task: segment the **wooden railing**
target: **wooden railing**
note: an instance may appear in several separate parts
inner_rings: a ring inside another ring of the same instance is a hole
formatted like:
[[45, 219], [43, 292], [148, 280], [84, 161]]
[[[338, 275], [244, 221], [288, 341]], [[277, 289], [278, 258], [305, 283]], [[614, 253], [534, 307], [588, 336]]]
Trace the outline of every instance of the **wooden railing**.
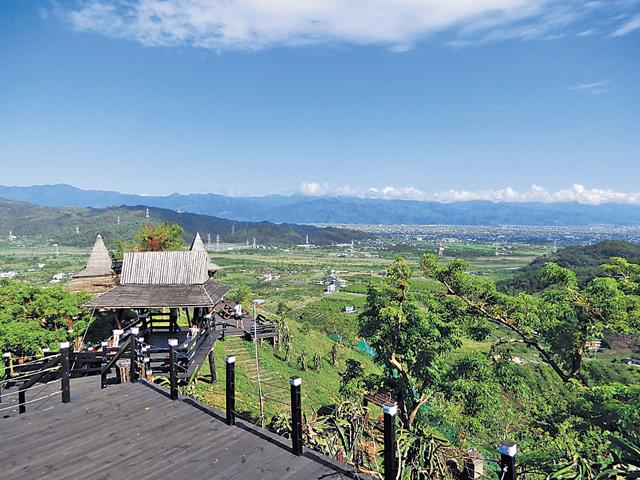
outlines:
[[[25, 363], [14, 365], [10, 354], [3, 355], [4, 373], [0, 383], [0, 405], [3, 400], [17, 395], [18, 412], [22, 414], [26, 412], [26, 405], [44, 401], [53, 396], [58, 395], [58, 392], [43, 394], [42, 389], [49, 383], [61, 381], [61, 394], [63, 403], [68, 403], [70, 399], [70, 366], [69, 343], [64, 341], [60, 345], [60, 353], [29, 361]], [[27, 400], [27, 392], [37, 385], [41, 386], [37, 393], [41, 395]], [[0, 408], [0, 413], [16, 409], [14, 404]]]
[[100, 368], [101, 380], [101, 388], [106, 388], [107, 384], [107, 377], [112, 368], [115, 366], [117, 361], [125, 356], [126, 352], [130, 354], [132, 341], [133, 341], [133, 335], [128, 334], [123, 340], [116, 352], [109, 360], [106, 353], [104, 356], [105, 365]]

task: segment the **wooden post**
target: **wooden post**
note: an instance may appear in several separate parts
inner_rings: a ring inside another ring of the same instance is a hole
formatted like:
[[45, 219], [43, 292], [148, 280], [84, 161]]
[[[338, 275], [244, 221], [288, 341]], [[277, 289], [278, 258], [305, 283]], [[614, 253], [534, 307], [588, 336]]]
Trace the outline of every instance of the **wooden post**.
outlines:
[[170, 397], [173, 401], [178, 399], [177, 376], [176, 353], [176, 348], [178, 344], [178, 340], [174, 338], [168, 340], [170, 351]]
[[150, 365], [150, 357], [148, 352], [149, 348], [148, 344], [147, 346], [143, 346], [141, 349], [142, 361], [143, 361], [142, 366], [143, 367], [141, 372], [139, 372], [139, 378], [141, 375], [144, 380], [148, 377], [148, 373]]
[[178, 317], [178, 309], [176, 308], [171, 308], [170, 311], [170, 329], [169, 329], [171, 333], [175, 333], [178, 329], [177, 323]]
[[[107, 365], [108, 361], [107, 351], [108, 347], [108, 342], [104, 341], [106, 342], [101, 342], [101, 347], [103, 355], [103, 359], [102, 370]], [[103, 371], [101, 374], [101, 389], [102, 389], [106, 388], [107, 384], [107, 373]]]
[[211, 384], [215, 383], [217, 380], [217, 374], [214, 355], [214, 351], [212, 350], [211, 350], [208, 355], [208, 359], [210, 371], [210, 380]]
[[463, 476], [464, 480], [479, 480], [484, 478], [484, 458], [478, 450], [474, 449], [470, 449], [464, 459]]
[[516, 480], [515, 460], [517, 451], [517, 447], [515, 443], [505, 440], [499, 444], [500, 462], [501, 480]]
[[227, 425], [235, 425], [235, 366], [236, 356], [225, 356], [226, 370], [226, 421]]
[[384, 480], [395, 480], [397, 475], [396, 441], [396, 431], [395, 420], [397, 413], [397, 403], [383, 405], [384, 421]]
[[119, 344], [121, 336], [124, 334], [124, 330], [118, 329], [113, 329], [112, 332], [114, 343], [113, 347], [119, 347]]
[[130, 370], [129, 374], [130, 378], [130, 382], [134, 383], [138, 380], [137, 343], [138, 343], [137, 339], [139, 332], [139, 327], [132, 327], [130, 330], [131, 343], [130, 344]]
[[25, 395], [25, 391], [21, 385], [19, 388], [19, 395], [18, 393], [19, 401], [19, 414], [22, 414], [26, 412], [26, 404], [25, 406], [26, 400]]
[[299, 377], [290, 377], [291, 395], [291, 405], [292, 427], [292, 453], [297, 456], [301, 456], [303, 452], [302, 425], [301, 389], [301, 383], [302, 379]]
[[[9, 376], [9, 359], [11, 354], [7, 352], [8, 353], [3, 353], [2, 357], [3, 361], [3, 376], [0, 380], [0, 382], [2, 382], [8, 378]], [[0, 402], [1, 404], [2, 396], [2, 389], [4, 388], [4, 384], [5, 383], [0, 383]]]
[[70, 403], [70, 376], [69, 353], [69, 349], [70, 345], [69, 342], [60, 342], [61, 368], [61, 377], [62, 399], [62, 403]]

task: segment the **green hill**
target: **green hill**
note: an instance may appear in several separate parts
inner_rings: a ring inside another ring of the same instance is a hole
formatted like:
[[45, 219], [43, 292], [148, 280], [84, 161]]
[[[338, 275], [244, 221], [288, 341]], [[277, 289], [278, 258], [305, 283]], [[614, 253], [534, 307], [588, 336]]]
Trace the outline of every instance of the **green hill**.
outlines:
[[173, 222], [181, 225], [185, 231], [185, 241], [191, 241], [196, 232], [200, 233], [205, 241], [210, 233], [213, 242], [218, 234], [221, 242], [236, 243], [253, 242], [254, 237], [258, 245], [294, 245], [304, 243], [308, 234], [310, 243], [320, 245], [349, 242], [372, 238], [373, 235], [360, 231], [331, 227], [323, 228], [306, 225], [286, 224], [276, 224], [268, 222], [240, 222], [204, 215], [177, 212], [173, 210], [157, 208], [149, 208], [149, 218], [146, 217], [147, 206], [126, 206], [100, 209], [71, 207], [54, 208], [0, 199], [0, 231], [4, 236], [11, 230], [15, 235], [37, 236], [62, 245], [79, 246], [91, 246], [99, 232], [110, 246], [117, 239], [130, 240], [141, 225], [152, 223]]
[[511, 293], [522, 291], [533, 293], [543, 288], [540, 282], [540, 276], [542, 268], [546, 262], [554, 262], [563, 267], [570, 268], [576, 272], [579, 282], [583, 285], [591, 279], [601, 274], [601, 265], [606, 262], [612, 257], [623, 257], [634, 263], [640, 263], [640, 245], [626, 241], [614, 240], [608, 240], [591, 245], [581, 246], [572, 246], [561, 249], [557, 253], [537, 258], [527, 266], [516, 271], [511, 279], [500, 282], [498, 286], [501, 290]]

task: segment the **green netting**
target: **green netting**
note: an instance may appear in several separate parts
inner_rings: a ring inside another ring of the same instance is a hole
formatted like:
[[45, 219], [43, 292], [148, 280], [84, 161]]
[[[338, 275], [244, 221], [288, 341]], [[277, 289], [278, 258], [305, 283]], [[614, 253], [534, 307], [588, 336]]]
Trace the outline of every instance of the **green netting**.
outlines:
[[356, 344], [357, 349], [362, 352], [367, 354], [372, 357], [370, 358], [375, 358], [376, 355], [374, 350], [372, 348], [367, 342], [363, 340], [359, 340]]

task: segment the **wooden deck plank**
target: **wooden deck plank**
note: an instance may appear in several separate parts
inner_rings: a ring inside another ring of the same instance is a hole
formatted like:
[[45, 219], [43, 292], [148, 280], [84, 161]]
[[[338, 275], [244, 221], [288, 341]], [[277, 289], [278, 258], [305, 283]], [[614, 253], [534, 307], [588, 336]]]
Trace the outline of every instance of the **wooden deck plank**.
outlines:
[[318, 461], [319, 456], [307, 455], [298, 458], [290, 453], [288, 441], [241, 421], [235, 426], [226, 426], [220, 413], [192, 402], [172, 401], [154, 388], [141, 383], [115, 385], [102, 390], [95, 376], [72, 380], [72, 403], [58, 404], [46, 411], [33, 411], [23, 415], [0, 420], [0, 442], [3, 452], [0, 463], [3, 480], [25, 480], [46, 478], [104, 480], [115, 478], [140, 480], [186, 478], [190, 480], [211, 479], [229, 480], [330, 479], [344, 478], [343, 467], [329, 460]]

